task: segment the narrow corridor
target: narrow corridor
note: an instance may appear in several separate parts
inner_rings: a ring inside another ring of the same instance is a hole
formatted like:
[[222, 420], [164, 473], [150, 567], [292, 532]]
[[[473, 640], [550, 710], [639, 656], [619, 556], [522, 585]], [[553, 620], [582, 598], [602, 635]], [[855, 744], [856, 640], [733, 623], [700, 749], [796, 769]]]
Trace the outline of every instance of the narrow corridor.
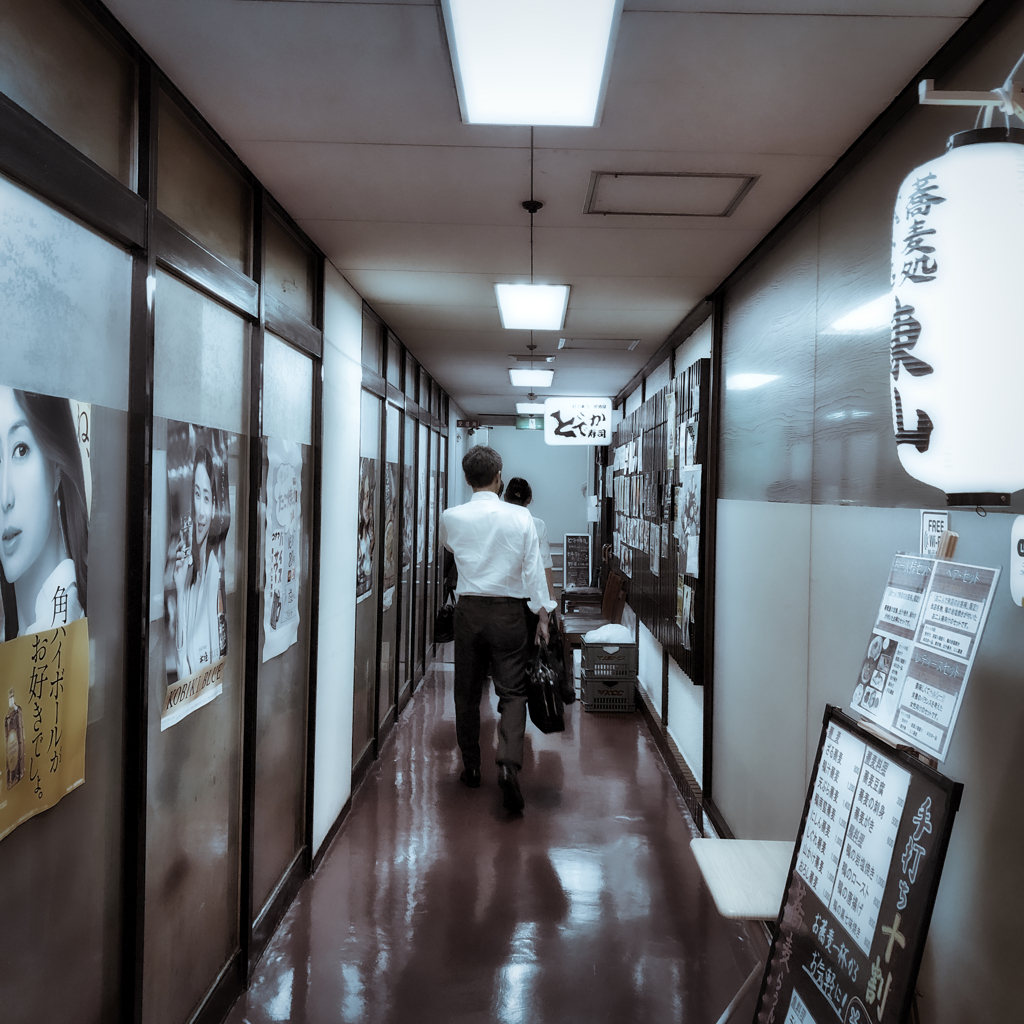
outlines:
[[[484, 781], [480, 790], [468, 790], [457, 781], [461, 766], [454, 739], [451, 665], [433, 664], [375, 766], [354, 796], [351, 813], [316, 875], [304, 885], [255, 972], [253, 983], [228, 1016], [228, 1024], [371, 1022], [550, 1024], [617, 1022], [714, 1024], [750, 970], [756, 954], [742, 926], [719, 917], [688, 848], [695, 828], [639, 716], [587, 714], [577, 702], [566, 710], [567, 732], [546, 737], [529, 725], [522, 785], [527, 807], [520, 818], [503, 810], [491, 760], [496, 722], [493, 706], [483, 708]], [[749, 1020], [754, 1003], [750, 998], [736, 1018]]]

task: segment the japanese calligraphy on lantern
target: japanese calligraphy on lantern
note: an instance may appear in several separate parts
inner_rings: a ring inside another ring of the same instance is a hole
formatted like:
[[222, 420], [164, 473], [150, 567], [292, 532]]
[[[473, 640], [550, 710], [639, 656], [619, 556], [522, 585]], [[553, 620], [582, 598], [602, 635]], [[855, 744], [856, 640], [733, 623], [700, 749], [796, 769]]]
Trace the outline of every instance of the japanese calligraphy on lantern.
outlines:
[[610, 398], [589, 397], [546, 398], [544, 405], [544, 430], [545, 442], [549, 445], [608, 445], [611, 441], [612, 402]]
[[299, 584], [301, 560], [301, 499], [302, 445], [276, 438], [266, 438], [264, 502], [266, 511], [264, 548], [265, 562], [264, 593], [264, 641], [262, 658], [264, 662], [281, 654], [296, 642], [299, 622]]
[[852, 708], [925, 753], [944, 760], [1001, 570], [899, 554], [894, 560], [852, 700]]
[[864, 729], [837, 709], [827, 706], [791, 870], [763, 979], [755, 1019], [759, 1024], [782, 1021], [853, 1024], [886, 1024], [906, 1019], [951, 828], [962, 789], [904, 750], [897, 750]]
[[0, 644], [0, 675], [7, 698], [4, 711], [5, 760], [0, 775], [0, 840], [20, 824], [52, 806], [85, 781], [85, 754], [88, 702], [89, 658], [88, 619], [80, 618], [62, 626], [28, 635]]

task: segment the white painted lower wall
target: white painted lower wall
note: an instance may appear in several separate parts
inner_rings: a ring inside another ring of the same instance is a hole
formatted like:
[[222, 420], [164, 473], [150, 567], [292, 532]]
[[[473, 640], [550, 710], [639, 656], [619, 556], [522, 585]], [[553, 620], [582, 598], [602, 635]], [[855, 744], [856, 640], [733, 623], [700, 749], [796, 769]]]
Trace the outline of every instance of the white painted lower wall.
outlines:
[[360, 413], [362, 301], [357, 293], [328, 262], [325, 274], [325, 311], [323, 369], [323, 464], [321, 506], [321, 532], [313, 809], [313, 853], [318, 851], [351, 795], [353, 682], [354, 676], [359, 417]]

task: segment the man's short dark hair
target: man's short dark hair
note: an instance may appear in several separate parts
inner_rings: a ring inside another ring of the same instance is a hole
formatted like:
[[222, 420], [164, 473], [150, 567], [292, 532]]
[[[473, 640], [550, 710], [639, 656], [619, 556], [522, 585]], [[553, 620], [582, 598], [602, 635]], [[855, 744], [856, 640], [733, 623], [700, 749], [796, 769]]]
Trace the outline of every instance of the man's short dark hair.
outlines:
[[466, 480], [471, 487], [478, 488], [486, 487], [493, 482], [502, 469], [502, 459], [498, 452], [487, 446], [478, 445], [470, 449], [463, 458], [462, 465]]

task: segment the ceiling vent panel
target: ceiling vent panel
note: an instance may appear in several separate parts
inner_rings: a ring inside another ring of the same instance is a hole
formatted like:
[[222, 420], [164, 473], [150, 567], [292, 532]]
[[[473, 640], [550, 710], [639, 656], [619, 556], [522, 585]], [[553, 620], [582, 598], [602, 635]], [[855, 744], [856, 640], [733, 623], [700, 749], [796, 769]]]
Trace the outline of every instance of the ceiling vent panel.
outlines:
[[711, 172], [614, 172], [594, 171], [591, 177], [583, 212], [587, 214], [645, 216], [713, 217], [729, 217], [758, 179], [759, 175]]

